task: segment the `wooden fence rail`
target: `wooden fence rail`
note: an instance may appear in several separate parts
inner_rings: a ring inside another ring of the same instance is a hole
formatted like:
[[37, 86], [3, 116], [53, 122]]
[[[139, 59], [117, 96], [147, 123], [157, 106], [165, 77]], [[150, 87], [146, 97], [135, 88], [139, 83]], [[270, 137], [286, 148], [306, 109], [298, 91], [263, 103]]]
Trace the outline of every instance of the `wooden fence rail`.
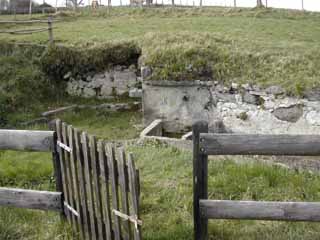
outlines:
[[56, 192], [39, 191], [7, 188], [0, 188], [0, 205], [34, 209], [59, 211], [65, 216], [72, 226], [74, 232], [84, 240], [129, 240], [141, 240], [141, 222], [139, 212], [139, 171], [136, 169], [132, 154], [127, 154], [123, 147], [117, 147], [113, 144], [104, 142], [59, 120], [50, 123], [51, 131], [0, 130], [0, 150], [47, 151], [52, 151], [56, 182]]
[[37, 33], [48, 31], [49, 43], [50, 44], [54, 44], [53, 31], [53, 22], [57, 22], [56, 21], [55, 19], [54, 21], [50, 15], [48, 18], [48, 20], [25, 20], [5, 21], [0, 21], [0, 24], [7, 24], [22, 25], [26, 24], [43, 23], [47, 23], [48, 25], [48, 27], [38, 28], [26, 29], [10, 30], [0, 31], [0, 34], [6, 34], [21, 35]]
[[194, 207], [194, 236], [196, 240], [201, 240], [208, 239], [208, 219], [230, 219], [263, 220], [296, 221], [320, 221], [320, 203], [314, 202], [268, 202], [246, 201], [212, 200], [207, 200], [208, 196], [208, 155], [279, 155], [312, 156], [320, 155], [320, 135], [256, 135], [234, 134], [218, 134], [208, 133], [208, 123], [204, 122], [198, 122], [193, 125], [193, 154], [194, 158], [193, 165]]

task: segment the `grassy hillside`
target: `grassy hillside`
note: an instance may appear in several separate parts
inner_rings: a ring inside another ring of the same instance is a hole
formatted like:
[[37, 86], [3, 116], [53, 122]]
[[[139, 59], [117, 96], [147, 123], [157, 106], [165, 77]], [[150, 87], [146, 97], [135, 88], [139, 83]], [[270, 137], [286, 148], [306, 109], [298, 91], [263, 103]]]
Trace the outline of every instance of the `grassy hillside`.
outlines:
[[[57, 42], [66, 45], [75, 45], [81, 47], [105, 42], [134, 41], [142, 48], [142, 57], [140, 62], [154, 67], [153, 80], [164, 79], [175, 80], [204, 79], [210, 77], [223, 82], [249, 82], [264, 85], [279, 84], [286, 88], [289, 93], [302, 94], [304, 90], [319, 86], [320, 49], [317, 43], [320, 38], [319, 24], [320, 20], [320, 14], [285, 10], [261, 9], [195, 8], [166, 8], [144, 9], [114, 8], [110, 10], [102, 9], [92, 13], [86, 10], [76, 13], [69, 12], [58, 14], [55, 18], [63, 20], [55, 24], [54, 35]], [[48, 38], [47, 33], [40, 33], [26, 36], [0, 35], [0, 39], [19, 42], [46, 43]], [[8, 16], [0, 16], [0, 19], [8, 19]], [[45, 16], [34, 16], [37, 18]]]

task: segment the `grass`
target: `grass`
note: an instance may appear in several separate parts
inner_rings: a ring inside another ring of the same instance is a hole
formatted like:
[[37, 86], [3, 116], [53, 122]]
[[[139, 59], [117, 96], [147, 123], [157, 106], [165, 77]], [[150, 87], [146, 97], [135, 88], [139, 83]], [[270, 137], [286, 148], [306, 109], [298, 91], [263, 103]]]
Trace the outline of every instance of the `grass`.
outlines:
[[[248, 82], [265, 86], [277, 84], [282, 86], [291, 94], [302, 95], [304, 91], [319, 86], [319, 76], [318, 69], [320, 65], [319, 57], [320, 51], [317, 41], [320, 37], [319, 24], [320, 18], [318, 13], [268, 9], [246, 9], [210, 8], [199, 9], [185, 8], [141, 9], [115, 8], [109, 11], [104, 9], [91, 13], [85, 10], [78, 13], [62, 13], [59, 17], [66, 21], [56, 23], [54, 34], [57, 42], [66, 45], [75, 45], [81, 48], [87, 44], [96, 44], [108, 42], [133, 41], [137, 43], [142, 50], [142, 57], [140, 62], [152, 66], [154, 70], [153, 79], [180, 80], [213, 78], [228, 83], [232, 81], [243, 83]], [[15, 36], [1, 35], [0, 39], [19, 42], [46, 43], [47, 39], [47, 33], [40, 33], [27, 36]], [[0, 18], [8, 18], [6, 15]]]
[[[0, 210], [0, 239], [5, 240], [44, 240], [42, 239], [51, 240], [62, 240], [73, 239], [69, 226], [64, 221], [60, 221], [60, 217], [58, 213], [49, 212], [1, 207]], [[0, 175], [0, 185], [7, 187], [15, 187], [27, 189], [46, 190], [54, 191], [55, 187], [55, 181], [53, 177], [53, 173], [51, 155], [50, 153], [29, 153], [10, 151], [1, 151], [0, 158], [0, 164], [1, 168]]]

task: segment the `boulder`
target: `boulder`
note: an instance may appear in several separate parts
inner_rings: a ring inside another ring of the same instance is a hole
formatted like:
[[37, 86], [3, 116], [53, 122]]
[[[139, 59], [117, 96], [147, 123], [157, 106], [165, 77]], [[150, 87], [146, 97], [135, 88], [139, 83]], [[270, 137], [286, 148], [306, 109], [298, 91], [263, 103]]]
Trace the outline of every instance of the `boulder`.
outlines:
[[307, 113], [306, 118], [307, 122], [312, 125], [319, 126], [320, 126], [320, 113], [316, 111], [309, 111], [311, 112]]
[[304, 97], [308, 99], [310, 101], [320, 101], [320, 89], [314, 89], [316, 90], [312, 90], [305, 92]]
[[284, 93], [285, 93], [284, 89], [283, 89], [279, 86], [278, 86], [274, 85], [276, 86], [271, 86], [265, 89], [265, 91], [267, 94], [280, 95]]
[[141, 75], [142, 79], [146, 79], [152, 75], [152, 69], [148, 66], [145, 66], [141, 67]]
[[128, 69], [121, 71], [115, 71], [114, 74], [114, 86], [117, 94], [120, 95], [127, 93], [128, 93], [130, 88], [134, 86], [137, 82], [136, 80], [136, 76], [135, 72]]
[[245, 92], [243, 95], [242, 101], [249, 104], [258, 105], [260, 104], [260, 96], [258, 95], [248, 93], [250, 92]]
[[94, 89], [90, 88], [84, 88], [82, 92], [82, 96], [87, 98], [91, 97], [95, 97], [96, 95], [96, 91]]
[[113, 87], [110, 83], [110, 85], [106, 84], [102, 86], [100, 90], [100, 97], [102, 97], [102, 98], [107, 96], [111, 96], [115, 94], [114, 93]]
[[234, 94], [224, 93], [217, 92], [213, 92], [213, 97], [217, 103], [219, 101], [226, 102], [230, 102], [235, 103], [236, 101], [235, 95]]
[[272, 113], [276, 118], [282, 121], [292, 122], [292, 123], [296, 122], [300, 119], [303, 114], [303, 109], [302, 105], [298, 104], [299, 105], [295, 105], [288, 107], [282, 107], [275, 109]]

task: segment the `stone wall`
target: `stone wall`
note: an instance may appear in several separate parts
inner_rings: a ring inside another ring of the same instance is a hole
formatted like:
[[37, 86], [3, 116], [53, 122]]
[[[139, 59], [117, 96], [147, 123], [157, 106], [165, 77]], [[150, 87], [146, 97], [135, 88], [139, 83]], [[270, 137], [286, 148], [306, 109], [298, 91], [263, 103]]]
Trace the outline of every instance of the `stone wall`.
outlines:
[[135, 92], [140, 82], [141, 83], [140, 79], [137, 75], [137, 69], [133, 66], [128, 68], [126, 67], [118, 66], [113, 69], [100, 73], [88, 74], [88, 76], [83, 76], [76, 79], [72, 78], [64, 77], [68, 80], [67, 87], [67, 91], [69, 95], [75, 96], [79, 96], [89, 98], [89, 97], [108, 98], [115, 96], [119, 96], [127, 94], [131, 91]]
[[144, 122], [145, 126], [150, 123], [155, 119], [160, 119], [164, 120], [164, 127], [167, 132], [185, 132], [189, 130], [193, 122], [197, 120], [204, 120], [208, 121], [211, 129], [215, 127], [217, 122], [222, 122], [227, 132], [244, 133], [279, 134], [283, 133], [296, 134], [320, 134], [320, 100], [314, 96], [319, 96], [314, 92], [305, 98], [298, 98], [290, 97], [285, 94], [284, 90], [277, 86], [273, 86], [266, 89], [261, 89], [256, 86], [232, 84], [231, 86], [223, 86], [216, 82], [206, 82], [194, 81], [178, 82], [164, 81], [160, 82], [151, 81], [143, 83], [143, 100]]

